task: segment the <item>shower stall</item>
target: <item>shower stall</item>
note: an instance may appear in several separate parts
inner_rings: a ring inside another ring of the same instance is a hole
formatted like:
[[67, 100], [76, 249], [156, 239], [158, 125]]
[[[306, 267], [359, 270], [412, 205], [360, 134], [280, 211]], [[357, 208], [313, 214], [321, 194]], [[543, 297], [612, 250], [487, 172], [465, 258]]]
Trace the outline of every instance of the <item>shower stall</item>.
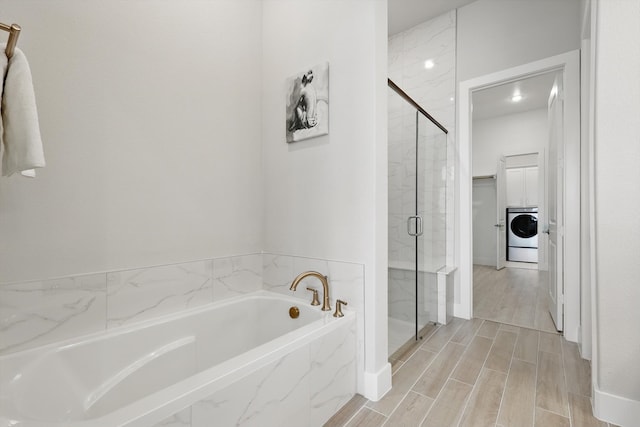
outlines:
[[437, 322], [439, 308], [438, 273], [445, 268], [447, 257], [447, 233], [446, 229], [447, 215], [447, 130], [434, 119], [393, 82], [389, 79], [388, 124], [388, 235], [389, 259], [388, 280], [389, 356], [408, 341], [422, 339], [420, 332], [429, 322]]

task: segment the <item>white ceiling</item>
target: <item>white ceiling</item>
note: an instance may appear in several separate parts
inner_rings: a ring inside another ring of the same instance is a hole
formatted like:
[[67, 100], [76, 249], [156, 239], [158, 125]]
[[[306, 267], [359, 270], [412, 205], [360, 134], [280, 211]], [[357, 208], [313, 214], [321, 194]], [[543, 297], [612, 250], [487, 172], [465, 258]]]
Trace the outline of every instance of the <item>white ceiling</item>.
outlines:
[[[473, 114], [473, 120], [479, 120], [542, 108], [546, 108], [550, 92], [553, 86], [556, 72], [550, 72], [538, 76], [527, 78], [497, 86], [473, 92], [472, 96]], [[517, 90], [522, 96], [522, 100], [518, 102], [514, 102], [510, 99]]]
[[476, 0], [388, 0], [388, 28], [389, 36], [406, 30], [420, 23], [427, 21], [444, 13], [471, 3]]

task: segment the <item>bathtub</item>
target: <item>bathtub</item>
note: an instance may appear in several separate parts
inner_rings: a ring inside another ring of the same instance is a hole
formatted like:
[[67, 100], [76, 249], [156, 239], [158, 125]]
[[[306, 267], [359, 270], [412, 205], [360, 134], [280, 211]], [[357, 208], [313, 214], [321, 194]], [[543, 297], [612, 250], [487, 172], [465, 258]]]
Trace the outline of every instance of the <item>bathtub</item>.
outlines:
[[[42, 427], [191, 426], [275, 426], [279, 425], [320, 426], [354, 395], [356, 387], [356, 324], [354, 312], [345, 311], [345, 318], [335, 318], [301, 300], [263, 291], [253, 293], [140, 323], [7, 355], [0, 357], [0, 426]], [[298, 306], [301, 313], [296, 320], [289, 317], [289, 307]]]

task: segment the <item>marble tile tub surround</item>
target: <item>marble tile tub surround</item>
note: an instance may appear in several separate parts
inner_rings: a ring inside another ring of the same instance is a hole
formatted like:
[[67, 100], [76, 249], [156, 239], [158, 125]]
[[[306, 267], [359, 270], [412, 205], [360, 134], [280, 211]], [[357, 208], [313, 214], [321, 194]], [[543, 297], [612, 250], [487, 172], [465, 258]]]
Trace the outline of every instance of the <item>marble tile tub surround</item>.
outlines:
[[5, 354], [137, 322], [168, 314], [214, 301], [264, 289], [289, 295], [311, 302], [311, 295], [306, 289], [307, 285], [321, 290], [320, 282], [304, 281], [295, 293], [289, 290], [290, 283], [298, 273], [308, 270], [316, 270], [329, 276], [331, 304], [335, 308], [335, 299], [339, 298], [348, 302], [347, 308], [357, 312], [359, 366], [364, 366], [364, 267], [358, 264], [273, 254], [249, 254], [235, 256], [120, 271], [74, 276], [40, 281], [0, 284], [0, 354]]
[[319, 290], [319, 297], [322, 298], [322, 285], [317, 279], [312, 277], [304, 279], [293, 293], [289, 288], [292, 281], [301, 272], [312, 270], [327, 275], [329, 281], [330, 299], [331, 308], [335, 309], [335, 299], [341, 299], [349, 304], [344, 308], [356, 311], [357, 335], [357, 365], [358, 391], [363, 392], [364, 356], [364, 265], [361, 264], [277, 254], [264, 253], [262, 258], [263, 262], [263, 289], [299, 298], [306, 303], [311, 303], [312, 295], [306, 288], [311, 287]]
[[155, 427], [192, 427], [192, 409], [193, 408], [189, 407], [184, 410], [175, 414], [159, 423], [155, 424]]
[[286, 355], [257, 369], [235, 382], [158, 424], [153, 427], [179, 426], [200, 427], [215, 425], [226, 426], [238, 425], [252, 427], [293, 425], [303, 427], [321, 426], [355, 395], [356, 355], [356, 326], [353, 320], [334, 331], [323, 335]]
[[107, 273], [107, 328], [121, 326], [167, 314], [183, 309], [205, 304], [213, 300], [212, 280], [213, 260], [187, 263]]
[[12, 352], [66, 339], [71, 337], [100, 331], [106, 329], [106, 312], [107, 298], [105, 274], [90, 274], [56, 279], [0, 285], [0, 354]]
[[225, 298], [262, 289], [262, 254], [244, 255], [128, 270], [73, 276], [47, 280], [5, 284], [0, 284], [0, 354], [5, 354], [137, 322]]

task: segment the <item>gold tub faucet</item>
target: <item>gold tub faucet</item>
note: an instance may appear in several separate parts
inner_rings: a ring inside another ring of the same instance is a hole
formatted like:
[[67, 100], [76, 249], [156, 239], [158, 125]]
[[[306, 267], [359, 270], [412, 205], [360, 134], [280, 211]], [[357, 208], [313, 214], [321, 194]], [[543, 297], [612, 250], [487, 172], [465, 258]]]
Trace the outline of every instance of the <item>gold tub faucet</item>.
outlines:
[[329, 302], [329, 293], [327, 276], [325, 276], [320, 273], [313, 271], [308, 271], [302, 273], [295, 278], [290, 286], [290, 290], [295, 291], [300, 281], [310, 276], [318, 278], [321, 282], [323, 287], [323, 300], [322, 311], [330, 311], [331, 309]]

